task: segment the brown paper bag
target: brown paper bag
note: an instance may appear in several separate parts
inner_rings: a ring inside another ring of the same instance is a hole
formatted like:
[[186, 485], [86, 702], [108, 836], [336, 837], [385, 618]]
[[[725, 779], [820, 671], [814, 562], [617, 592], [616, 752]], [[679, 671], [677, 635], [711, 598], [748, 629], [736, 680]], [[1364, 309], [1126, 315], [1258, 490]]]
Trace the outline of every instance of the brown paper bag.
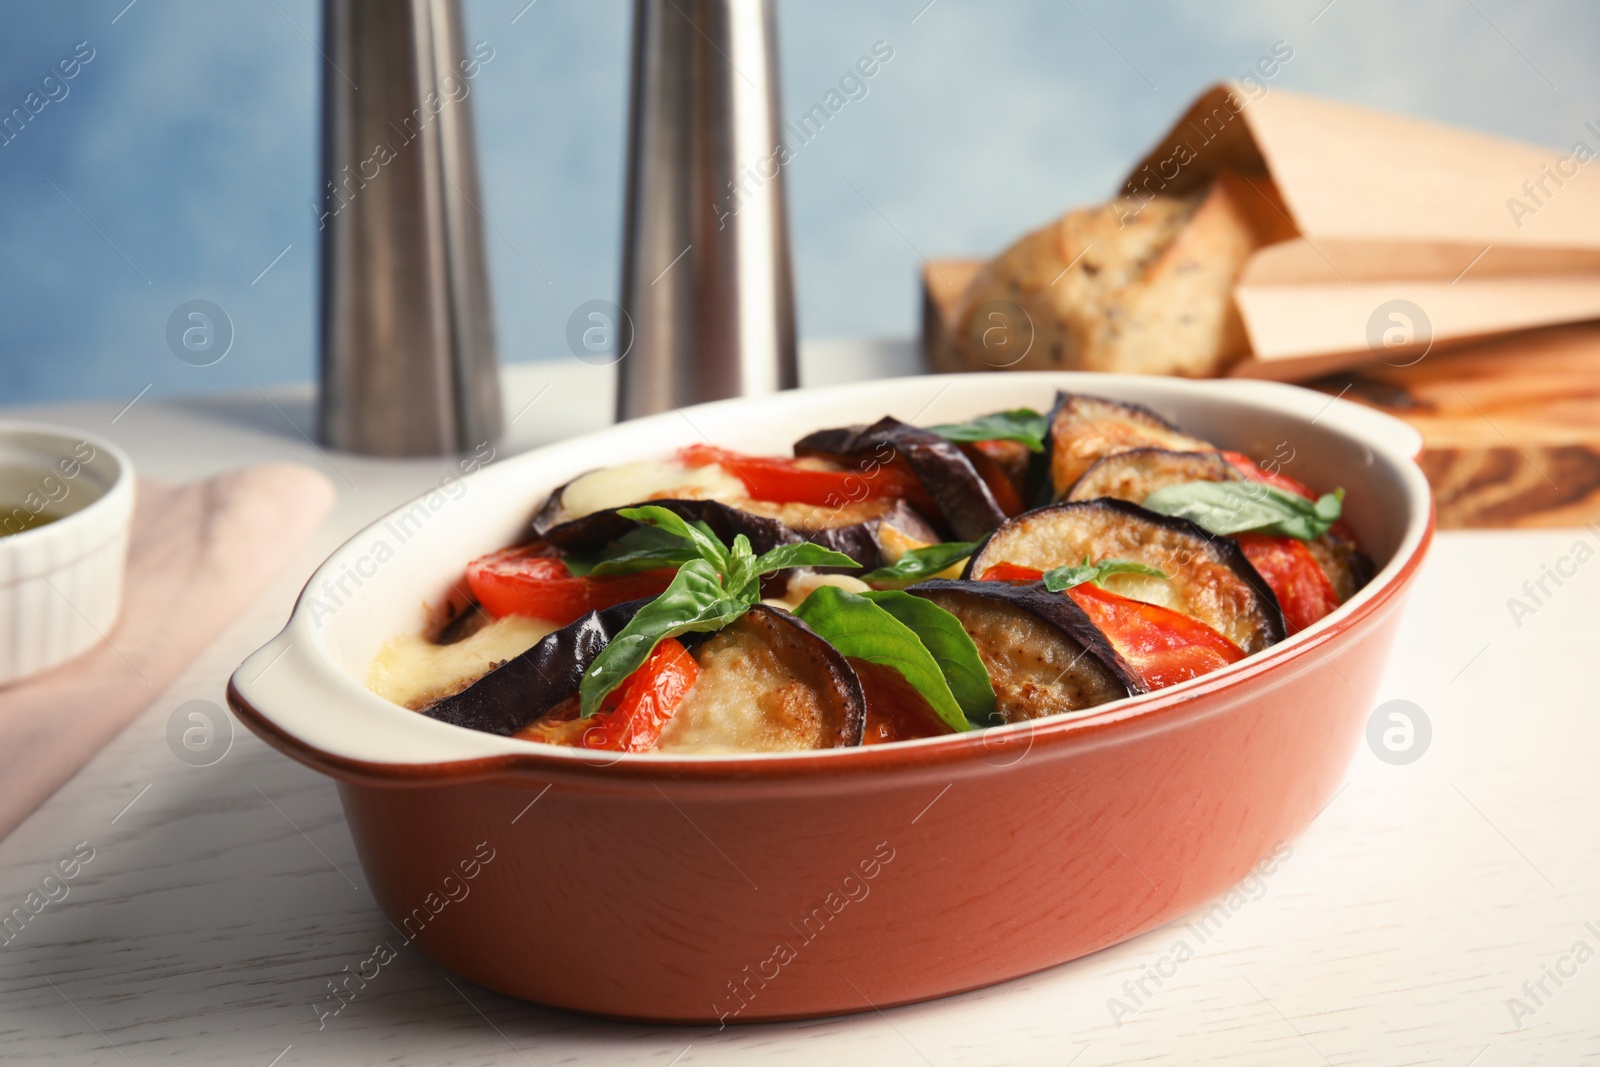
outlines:
[[1600, 318], [1600, 123], [1589, 123], [1566, 149], [1545, 148], [1262, 86], [1220, 84], [1205, 92], [1128, 178], [1125, 193], [1135, 197], [1192, 192], [1222, 168], [1243, 174], [1262, 193], [1262, 211], [1282, 212], [1299, 236], [1260, 249], [1247, 264], [1235, 291], [1252, 352], [1231, 373], [1291, 380], [1377, 359], [1399, 365], [1417, 360], [1432, 348], [1536, 326]]

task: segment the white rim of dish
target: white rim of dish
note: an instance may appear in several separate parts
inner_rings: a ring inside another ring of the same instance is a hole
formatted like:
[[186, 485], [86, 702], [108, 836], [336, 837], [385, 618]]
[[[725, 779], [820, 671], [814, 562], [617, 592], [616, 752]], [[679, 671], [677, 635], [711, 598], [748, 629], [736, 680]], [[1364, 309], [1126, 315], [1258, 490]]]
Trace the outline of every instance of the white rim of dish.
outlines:
[[[1332, 614], [1282, 642], [1223, 669], [1168, 688], [1073, 712], [977, 731], [997, 742], [1060, 722], [1087, 719], [1119, 722], [1139, 717], [1148, 707], [1257, 673], [1327, 639], [1344, 618], [1387, 591], [1427, 537], [1432, 507], [1431, 490], [1415, 460], [1423, 444], [1419, 433], [1400, 420], [1347, 401], [1286, 384], [1250, 379], [1195, 380], [1074, 372], [1015, 372], [989, 375], [933, 375], [881, 380], [708, 403], [635, 420], [520, 454], [466, 476], [467, 485], [512, 481], [524, 468], [565, 465], [578, 469], [617, 436], [648, 441], [656, 430], [667, 443], [650, 448], [624, 448], [619, 462], [669, 452], [683, 425], [746, 410], [751, 416], [815, 411], [825, 427], [829, 400], [864, 400], [890, 390], [934, 384], [940, 396], [953, 385], [966, 385], [974, 398], [966, 417], [1027, 401], [989, 395], [1064, 390], [1159, 406], [1161, 395], [1193, 399], [1212, 392], [1225, 402], [1323, 426], [1387, 462], [1400, 480], [1410, 512], [1394, 552], [1363, 589]], [[379, 697], [335, 662], [309, 617], [308, 600], [323, 581], [349, 566], [374, 531], [405, 513], [421, 495], [398, 506], [357, 532], [326, 559], [307, 582], [283, 631], [241, 663], [232, 679], [240, 694], [258, 714], [301, 745], [344, 761], [393, 767], [436, 767], [519, 754], [564, 762], [576, 769], [625, 761], [657, 767], [819, 759], [846, 760], [879, 746], [778, 753], [602, 754], [495, 735], [433, 720]], [[406, 740], [409, 753], [362, 751], [362, 737], [333, 737], [340, 708], [362, 709], [395, 726], [387, 741]], [[910, 750], [956, 743], [973, 734], [954, 734], [897, 743], [892, 750]], [[530, 513], [537, 499], [518, 499], [516, 507]]]

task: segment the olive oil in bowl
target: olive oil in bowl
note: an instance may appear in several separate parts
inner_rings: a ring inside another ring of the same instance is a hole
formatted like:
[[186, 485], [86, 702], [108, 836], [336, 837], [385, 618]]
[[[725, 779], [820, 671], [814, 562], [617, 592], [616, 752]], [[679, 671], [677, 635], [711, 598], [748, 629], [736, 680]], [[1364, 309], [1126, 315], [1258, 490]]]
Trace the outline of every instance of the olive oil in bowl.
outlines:
[[36, 513], [22, 505], [8, 506], [0, 502], [0, 538], [45, 526], [64, 517], [64, 513], [44, 509]]

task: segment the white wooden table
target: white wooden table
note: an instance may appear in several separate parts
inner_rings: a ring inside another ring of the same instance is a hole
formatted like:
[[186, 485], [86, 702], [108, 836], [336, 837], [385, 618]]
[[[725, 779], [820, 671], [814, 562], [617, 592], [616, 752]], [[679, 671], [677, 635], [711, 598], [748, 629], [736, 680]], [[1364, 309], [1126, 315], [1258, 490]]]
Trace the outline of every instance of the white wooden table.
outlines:
[[[1589, 560], [1518, 627], [1506, 604], [1581, 539], [1600, 550], [1600, 534], [1581, 531], [1441, 535], [1416, 591], [1381, 698], [1414, 701], [1432, 721], [1432, 743], [1415, 763], [1391, 766], [1363, 747], [1343, 789], [1272, 876], [1239, 897], [1205, 938], [1182, 922], [1032, 978], [920, 1006], [820, 1021], [727, 1028], [619, 1025], [519, 1003], [460, 981], [408, 950], [322, 1030], [314, 1010], [331, 978], [391, 933], [368, 892], [331, 781], [280, 756], [238, 726], [227, 757], [203, 769], [178, 761], [164, 739], [172, 709], [193, 698], [220, 702], [232, 666], [279, 628], [305, 575], [342, 539], [385, 509], [437, 482], [446, 461], [392, 462], [321, 453], [310, 444], [310, 390], [305, 387], [181, 401], [86, 402], [29, 409], [27, 414], [93, 429], [124, 445], [144, 474], [179, 481], [274, 457], [324, 469], [341, 489], [339, 510], [281, 580], [121, 735], [0, 845], [0, 910], [8, 910], [80, 841], [95, 850], [65, 898], [48, 906], [0, 954], [0, 1059], [33, 1064], [643, 1064], [1078, 1064], [1391, 1064], [1492, 1065], [1600, 1062], [1600, 562]], [[507, 369], [509, 432], [502, 456], [604, 423], [612, 405], [609, 372], [572, 361]], [[909, 344], [809, 345], [805, 377], [812, 383], [914, 371]], [[1195, 956], [1172, 964], [1180, 940]]]

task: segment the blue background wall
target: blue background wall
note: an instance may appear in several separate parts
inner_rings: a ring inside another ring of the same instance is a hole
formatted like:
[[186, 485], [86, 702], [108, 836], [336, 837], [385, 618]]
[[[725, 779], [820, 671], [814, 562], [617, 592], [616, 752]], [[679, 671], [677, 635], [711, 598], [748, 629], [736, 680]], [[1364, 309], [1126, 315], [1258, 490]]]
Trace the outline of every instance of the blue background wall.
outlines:
[[[1240, 0], [1224, 4], [1041, 0], [783, 0], [783, 112], [793, 118], [821, 100], [855, 59], [883, 39], [895, 56], [788, 168], [803, 335], [909, 335], [915, 330], [918, 257], [989, 252], [1069, 205], [1106, 197], [1127, 167], [1202, 86], [1243, 71], [1281, 39], [1295, 52], [1273, 83], [1564, 147], [1600, 118], [1600, 4], [1494, 0]], [[10, 112], [83, 40], [95, 57], [0, 153], [0, 405], [59, 397], [218, 390], [312, 376], [316, 230], [307, 203], [315, 188], [318, 8], [311, 0], [114, 0], [45, 4], [13, 0], [0, 11], [0, 113]], [[506, 360], [568, 358], [563, 333], [568, 314], [584, 300], [614, 296], [618, 260], [629, 4], [608, 0], [467, 0], [468, 35], [496, 52], [472, 87], [480, 138], [499, 335]], [[174, 358], [164, 341], [168, 315], [188, 299], [215, 300], [234, 320], [237, 341], [223, 362], [196, 368]]]

